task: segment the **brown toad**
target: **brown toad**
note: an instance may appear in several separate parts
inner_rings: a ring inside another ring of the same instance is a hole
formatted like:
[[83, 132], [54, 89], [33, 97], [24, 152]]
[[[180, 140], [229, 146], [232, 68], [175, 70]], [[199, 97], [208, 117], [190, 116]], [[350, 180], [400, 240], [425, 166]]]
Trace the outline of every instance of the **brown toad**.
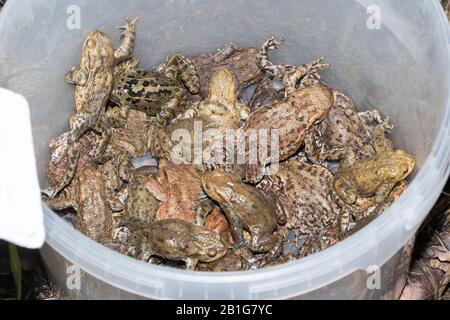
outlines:
[[258, 52], [257, 48], [240, 49], [233, 43], [229, 43], [226, 47], [221, 49], [213, 55], [211, 54], [202, 54], [193, 58], [193, 62], [198, 72], [200, 79], [200, 96], [205, 100], [209, 94], [209, 88], [211, 80], [215, 72], [220, 68], [224, 68], [231, 73], [236, 83], [236, 96], [240, 97], [245, 89], [249, 86], [257, 82], [263, 76], [263, 72], [258, 65], [256, 56]]
[[[320, 84], [315, 84], [299, 90], [295, 91], [285, 99], [273, 102], [262, 107], [253, 112], [247, 121], [240, 129], [241, 135], [245, 137], [245, 143], [238, 146], [240, 154], [244, 154], [244, 158], [246, 165], [246, 181], [256, 183], [260, 181], [264, 174], [267, 165], [274, 164], [287, 159], [298, 152], [310, 130], [317, 124], [326, 118], [333, 104], [334, 100], [332, 92], [328, 87]], [[263, 133], [274, 135], [278, 138], [278, 151], [275, 147], [268, 155], [267, 145], [259, 143], [260, 141]], [[251, 136], [255, 139], [260, 140], [250, 141]]]
[[318, 233], [323, 229], [337, 224], [339, 212], [339, 206], [331, 199], [330, 192], [330, 185], [333, 175], [328, 169], [322, 166], [311, 164], [295, 159], [281, 163], [278, 171], [274, 174], [266, 177], [261, 181], [259, 186], [264, 190], [275, 193], [280, 202], [285, 208], [287, 215], [286, 227], [297, 229], [301, 234], [308, 235]]
[[372, 158], [356, 160], [356, 159], [350, 150], [349, 155], [343, 160], [332, 182], [332, 194], [337, 203], [343, 208], [348, 210], [343, 210], [343, 217], [341, 217], [341, 228], [344, 233], [346, 231], [348, 218], [352, 211], [355, 211], [355, 205], [359, 198], [368, 198], [374, 196], [374, 201], [376, 205], [383, 205], [388, 199], [395, 185], [404, 180], [410, 175], [414, 167], [415, 162], [412, 156], [401, 150], [387, 151], [379, 153]]
[[106, 191], [102, 175], [98, 171], [94, 165], [85, 165], [80, 171], [75, 184], [76, 188], [74, 194], [69, 195], [67, 192], [63, 193], [57, 198], [51, 198], [46, 201], [50, 208], [58, 210], [62, 210], [66, 208], [74, 208], [77, 213], [76, 224], [75, 228], [91, 239], [106, 245], [110, 245], [113, 238], [114, 222], [112, 212], [106, 199]]
[[356, 201], [351, 208], [342, 208], [340, 216], [339, 227], [341, 239], [350, 235], [360, 230], [372, 221], [390, 205], [388, 204], [395, 202], [408, 186], [407, 180], [402, 180], [395, 185], [392, 191], [382, 204], [377, 204], [374, 196], [367, 198], [358, 197]]
[[71, 71], [66, 75], [66, 81], [71, 84], [75, 85], [75, 103], [76, 113], [70, 118], [70, 131], [68, 139], [69, 148], [67, 150], [68, 158], [69, 162], [64, 177], [58, 185], [47, 190], [43, 190], [49, 197], [53, 197], [66, 186], [70, 183], [76, 169], [80, 153], [78, 142], [81, 136], [88, 131], [93, 130], [101, 134], [94, 148], [94, 158], [100, 157], [103, 153], [111, 134], [110, 128], [105, 120], [105, 110], [113, 85], [113, 69], [115, 63], [127, 58], [133, 49], [135, 34], [135, 24], [138, 19], [130, 20], [127, 17], [127, 24], [123, 28], [122, 42], [118, 49], [114, 50], [111, 38], [101, 31], [97, 30], [90, 32], [83, 43], [81, 59], [79, 68], [73, 67]]
[[325, 228], [320, 232], [307, 236], [304, 241], [303, 245], [299, 247], [298, 257], [304, 257], [324, 250], [330, 247], [339, 242], [342, 238], [342, 236], [338, 226], [335, 225]]
[[[95, 144], [96, 138], [96, 134], [93, 132], [89, 132], [81, 137], [79, 141], [79, 150], [80, 154], [77, 167], [74, 173], [74, 177], [66, 188], [54, 198], [50, 199], [44, 195], [44, 199], [51, 209], [61, 210], [59, 207], [64, 203], [75, 203], [79, 193], [78, 179], [83, 169], [88, 166], [97, 167], [103, 178], [106, 183], [114, 183], [112, 179], [98, 166], [92, 154], [92, 150]], [[68, 143], [68, 131], [50, 142], [49, 149], [51, 157], [48, 167], [48, 174], [47, 174], [50, 186], [57, 186], [63, 180], [69, 165], [67, 150], [70, 147]], [[106, 186], [106, 199], [112, 208], [115, 201], [115, 196]]]
[[346, 148], [351, 148], [358, 158], [367, 158], [373, 156], [376, 152], [377, 147], [371, 144], [379, 141], [377, 135], [382, 132], [373, 130], [383, 130], [383, 134], [390, 131], [392, 127], [389, 123], [389, 118], [383, 119], [377, 110], [372, 110], [358, 113], [351, 99], [347, 96], [339, 92], [334, 91], [335, 102], [327, 118], [316, 127], [308, 136], [305, 140], [305, 152], [308, 159], [315, 163], [321, 163], [327, 160], [335, 161], [344, 159], [346, 152]]
[[179, 219], [194, 223], [201, 225], [205, 224], [223, 232], [227, 230], [227, 223], [216, 215], [224, 215], [221, 213], [216, 213], [208, 219], [222, 220], [218, 225], [211, 220], [205, 219], [206, 215], [214, 210], [214, 205], [207, 197], [202, 188], [200, 174], [192, 165], [186, 165], [182, 164], [178, 165], [172, 163], [162, 158], [159, 163], [159, 170], [156, 178], [149, 177], [144, 184], [146, 188], [160, 203], [156, 212], [155, 220], [174, 219]]
[[[241, 181], [240, 177], [220, 170], [215, 170], [205, 173], [202, 177], [202, 185], [204, 190], [210, 198], [217, 202], [227, 217], [231, 227], [235, 248], [239, 249], [243, 247], [247, 247], [254, 253], [265, 253], [270, 252], [272, 256], [279, 254], [281, 240], [278, 234], [274, 233], [279, 224], [284, 224], [286, 220], [285, 212], [279, 210], [274, 200], [266, 196], [260, 191], [254, 187], [246, 184]], [[244, 235], [244, 230], [250, 234], [250, 240], [247, 244]]]
[[198, 265], [198, 270], [202, 271], [223, 272], [240, 271], [248, 269], [249, 266], [247, 265], [245, 260], [242, 257], [231, 250], [229, 250], [224, 256], [217, 260], [207, 263], [202, 263]]
[[[60, 184], [64, 177], [69, 165], [69, 161], [67, 153], [69, 146], [68, 140], [69, 132], [65, 132], [49, 142], [49, 146], [50, 160], [47, 169], [47, 176], [51, 187], [54, 187]], [[80, 152], [79, 163], [74, 174], [76, 177], [79, 173], [81, 168], [87, 165], [96, 163], [91, 152], [95, 144], [96, 138], [95, 132], [91, 132], [82, 136], [79, 141]]]
[[178, 119], [183, 119], [195, 117], [204, 118], [208, 118], [220, 127], [220, 123], [229, 124], [233, 127], [239, 127], [241, 120], [245, 120], [248, 118], [250, 111], [247, 105], [237, 99], [237, 85], [231, 73], [225, 68], [221, 67], [216, 69], [216, 71], [211, 77], [207, 99], [191, 106], [191, 107], [178, 117]]
[[153, 179], [153, 175], [147, 175], [140, 172], [136, 172], [128, 186], [127, 191], [124, 214], [125, 220], [131, 222], [134, 224], [148, 224], [154, 222], [156, 219], [156, 215], [160, 202], [146, 187], [146, 184], [149, 179]]
[[[150, 136], [156, 127], [155, 122], [148, 118], [143, 112], [132, 109], [115, 107], [110, 110], [122, 114], [121, 125], [113, 129], [110, 141], [102, 157], [103, 164], [99, 167], [105, 177], [105, 181], [109, 195], [108, 199], [114, 199], [117, 191], [122, 187], [123, 183], [131, 181], [135, 170], [131, 159], [147, 154], [148, 142]], [[119, 202], [112, 200], [110, 205], [114, 211], [120, 211], [124, 208]]]
[[[224, 162], [224, 153], [221, 147], [225, 145], [225, 139], [227, 130], [239, 128], [242, 120], [247, 118], [249, 111], [247, 106], [237, 100], [236, 83], [231, 74], [226, 68], [218, 68], [212, 77], [210, 82], [208, 99], [190, 108], [167, 127], [157, 130], [152, 138], [150, 150], [155, 157], [164, 158], [183, 163], [194, 163], [197, 168], [203, 168], [203, 165], [213, 165]], [[200, 146], [197, 140], [201, 140]]]
[[167, 219], [157, 221], [148, 226], [142, 228], [141, 256], [140, 259], [147, 260], [154, 255], [171, 260], [182, 260], [186, 262], [186, 269], [190, 270], [194, 270], [198, 262], [211, 262], [221, 258], [226, 254], [229, 246], [221, 237], [218, 233], [183, 220], [171, 219]]

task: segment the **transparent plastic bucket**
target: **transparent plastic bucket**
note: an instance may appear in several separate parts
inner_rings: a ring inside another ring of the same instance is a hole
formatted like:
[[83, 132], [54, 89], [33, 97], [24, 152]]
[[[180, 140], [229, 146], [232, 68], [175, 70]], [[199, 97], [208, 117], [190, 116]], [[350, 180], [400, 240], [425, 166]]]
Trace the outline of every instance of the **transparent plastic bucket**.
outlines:
[[74, 112], [73, 88], [65, 83], [64, 76], [71, 66], [79, 63], [81, 45], [87, 32], [94, 28], [105, 30], [118, 44], [119, 32], [115, 26], [122, 24], [125, 16], [138, 16], [136, 54], [147, 68], [157, 65], [170, 53], [181, 52], [190, 55], [212, 51], [233, 40], [241, 47], [252, 46], [258, 47], [272, 34], [285, 36], [287, 44], [270, 55], [275, 62], [295, 64], [308, 62], [322, 55], [326, 55], [331, 66], [323, 75], [324, 80], [343, 92], [351, 95], [360, 110], [376, 108], [388, 115], [396, 126], [393, 135], [394, 142], [417, 158], [417, 167], [410, 185], [401, 197], [378, 218], [362, 230], [331, 248], [300, 260], [261, 270], [230, 273], [213, 273], [191, 272], [147, 264], [122, 255], [93, 242], [75, 230], [44, 205], [47, 240], [41, 251], [48, 273], [63, 295], [72, 298], [168, 298], [183, 299], [204, 298], [255, 299], [278, 298], [350, 298], [373, 299], [398, 297], [404, 284], [415, 233], [440, 193], [449, 174], [450, 136], [449, 82], [450, 78], [448, 24], [437, 0], [392, 1], [360, 0], [307, 1], [289, 0], [276, 3], [268, 0], [200, 1], [196, 0], [160, 1], [15, 0], [8, 1], [0, 17], [0, 85], [24, 94], [30, 103], [35, 146], [41, 186], [47, 187], [46, 173], [49, 140], [68, 129], [68, 117]]

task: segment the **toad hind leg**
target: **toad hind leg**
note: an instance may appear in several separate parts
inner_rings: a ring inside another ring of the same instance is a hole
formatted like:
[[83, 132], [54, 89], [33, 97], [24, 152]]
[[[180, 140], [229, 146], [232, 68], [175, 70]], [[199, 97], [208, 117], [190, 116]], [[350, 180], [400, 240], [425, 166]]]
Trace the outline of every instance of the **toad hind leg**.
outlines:
[[108, 204], [110, 208], [113, 212], [119, 212], [124, 210], [125, 206], [124, 202], [121, 201], [121, 197], [116, 195], [116, 192], [110, 182], [106, 181], [105, 182], [105, 187], [106, 197]]
[[375, 201], [377, 204], [381, 204], [386, 201], [387, 198], [388, 200], [389, 195], [394, 187], [396, 185], [394, 184], [384, 184], [380, 186], [375, 195]]
[[359, 112], [358, 115], [361, 119], [366, 125], [370, 125], [372, 123], [376, 123], [378, 127], [382, 127], [385, 131], [385, 132], [389, 133], [394, 127], [391, 123], [390, 125], [390, 120], [388, 116], [384, 117], [384, 120], [380, 112], [377, 110], [367, 110], [369, 111]]
[[147, 72], [139, 68], [140, 61], [139, 59], [135, 57], [131, 57], [131, 58], [125, 60], [117, 64], [114, 68], [114, 77], [116, 77], [122, 75], [137, 75], [145, 72]]
[[225, 213], [229, 221], [232, 235], [233, 237], [234, 243], [234, 247], [235, 249], [239, 249], [245, 246], [245, 240], [244, 235], [243, 226], [240, 220], [236, 215], [232, 214], [230, 214], [230, 210], [224, 206], [222, 209]]
[[215, 208], [214, 204], [211, 200], [207, 199], [204, 201], [203, 201], [197, 209], [196, 214], [197, 212], [196, 221], [196, 225], [200, 226], [204, 226], [204, 223], [208, 214]]
[[164, 104], [159, 112], [156, 117], [157, 119], [157, 124], [162, 127], [166, 126], [171, 120], [175, 118], [176, 114], [178, 114], [180, 109], [183, 104], [180, 100], [180, 98], [178, 97], [174, 97]]
[[113, 130], [110, 125], [117, 120], [119, 116], [115, 115], [115, 116], [110, 112], [103, 116], [100, 121], [96, 123], [92, 127], [95, 132], [99, 132], [101, 134], [96, 137], [95, 143], [93, 148], [92, 153], [94, 160], [100, 163], [103, 163], [110, 159], [111, 155], [110, 152], [115, 153], [109, 148]]
[[280, 45], [284, 43], [284, 38], [280, 37], [276, 38], [272, 36], [272, 37], [267, 40], [262, 46], [256, 58], [259, 66], [273, 77], [280, 79], [283, 78], [285, 66], [279, 65], [275, 65], [269, 60], [268, 55], [268, 50], [273, 50], [279, 48]]
[[180, 54], [176, 54], [168, 61], [165, 69], [164, 74], [168, 77], [175, 80], [175, 79], [179, 78], [190, 92], [193, 94], [198, 94], [200, 87], [200, 83], [199, 76], [192, 61], [188, 58]]
[[130, 157], [126, 155], [119, 155], [119, 159], [120, 163], [119, 168], [119, 177], [123, 180], [127, 182], [131, 181], [134, 175], [135, 170], [132, 161], [131, 157]]
[[115, 50], [114, 55], [115, 59], [119, 62], [128, 58], [131, 56], [134, 47], [135, 37], [135, 25], [138, 19], [137, 17], [131, 20], [127, 16], [126, 20], [126, 24], [118, 28], [124, 31], [123, 32], [121, 38], [122, 40], [120, 46]]
[[94, 160], [100, 163], [107, 161], [107, 157], [105, 156], [107, 148], [109, 144], [111, 137], [111, 131], [112, 130], [108, 129], [99, 136], [101, 137], [97, 137], [95, 143], [92, 153]]
[[239, 49], [235, 43], [231, 42], [230, 42], [223, 48], [219, 49], [217, 53], [213, 55], [213, 61], [216, 63], [223, 61], [224, 61], [230, 57], [233, 53], [239, 50]]
[[272, 37], [264, 43], [257, 56], [257, 60], [260, 67], [271, 75], [271, 76], [282, 80], [285, 88], [285, 96], [289, 95], [297, 89], [298, 82], [300, 81], [300, 88], [316, 83], [321, 78], [317, 71], [329, 67], [329, 64], [323, 62], [326, 57], [322, 57], [310, 63], [297, 66], [287, 65], [274, 65], [268, 58], [268, 50], [272, 49], [276, 49], [284, 42], [284, 38], [277, 39]]
[[322, 57], [310, 63], [301, 65], [294, 67], [288, 66], [283, 73], [282, 81], [285, 88], [285, 95], [287, 96], [294, 92], [297, 88], [297, 85], [300, 81], [299, 89], [317, 83], [320, 78], [318, 71], [325, 68], [329, 67], [329, 64], [325, 63], [321, 63], [325, 60], [325, 57]]
[[68, 185], [69, 185], [73, 178], [77, 167], [79, 158], [81, 153], [80, 148], [78, 142], [68, 146], [67, 153], [67, 168], [65, 172], [61, 182], [57, 186], [50, 188], [46, 190], [42, 190], [42, 193], [46, 194], [49, 198], [53, 198], [63, 189]]
[[276, 234], [272, 235], [277, 237], [276, 240], [275, 237], [270, 237], [275, 240], [275, 244], [270, 250], [268, 250], [270, 251], [257, 261], [258, 263], [258, 268], [261, 268], [269, 264], [275, 260], [273, 259], [275, 259], [280, 256], [283, 250], [283, 241], [282, 237], [279, 237]]

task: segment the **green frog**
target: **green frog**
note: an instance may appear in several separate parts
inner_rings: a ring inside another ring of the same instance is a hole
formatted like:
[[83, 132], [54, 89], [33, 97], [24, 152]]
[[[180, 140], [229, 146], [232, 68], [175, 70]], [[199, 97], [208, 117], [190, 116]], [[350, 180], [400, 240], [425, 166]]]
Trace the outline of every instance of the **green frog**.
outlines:
[[[281, 239], [275, 231], [279, 224], [286, 224], [286, 216], [284, 211], [280, 210], [275, 201], [265, 195], [259, 190], [252, 186], [244, 183], [239, 176], [218, 169], [205, 173], [202, 177], [202, 185], [204, 190], [210, 198], [217, 202], [229, 220], [233, 237], [235, 249], [239, 249], [246, 247], [250, 249], [252, 253], [269, 253], [271, 258], [275, 257], [280, 254], [281, 244]], [[250, 234], [250, 241], [246, 244], [244, 230]]]
[[132, 58], [115, 68], [114, 81], [110, 99], [115, 104], [143, 111], [148, 115], [157, 117], [159, 125], [163, 126], [167, 124], [179, 113], [183, 110], [186, 105], [186, 99], [189, 94], [198, 94], [200, 87], [199, 77], [191, 60], [179, 54], [176, 54], [168, 60], [162, 73], [146, 71], [139, 68], [139, 60], [136, 58]]

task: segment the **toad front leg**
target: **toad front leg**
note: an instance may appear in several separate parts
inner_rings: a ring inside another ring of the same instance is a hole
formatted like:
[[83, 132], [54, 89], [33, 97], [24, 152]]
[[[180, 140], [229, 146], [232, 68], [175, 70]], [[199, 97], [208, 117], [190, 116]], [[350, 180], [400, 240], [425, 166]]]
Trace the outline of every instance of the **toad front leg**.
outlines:
[[63, 177], [60, 183], [57, 186], [41, 191], [45, 194], [50, 198], [54, 197], [71, 182], [74, 176], [75, 172], [77, 168], [79, 158], [81, 154], [80, 148], [78, 140], [85, 132], [91, 128], [95, 118], [91, 113], [83, 112], [77, 112], [70, 120], [70, 125], [71, 129], [68, 136], [68, 146], [66, 151], [67, 157], [67, 167]]
[[88, 73], [87, 71], [80, 68], [71, 67], [73, 68], [66, 74], [65, 79], [67, 83], [72, 84], [78, 86], [85, 86], [88, 78]]
[[132, 20], [130, 20], [127, 16], [126, 20], [126, 24], [118, 28], [124, 31], [123, 32], [121, 37], [122, 41], [120, 45], [114, 52], [114, 56], [117, 62], [123, 61], [124, 60], [130, 58], [134, 47], [136, 31], [135, 33], [135, 25], [138, 19], [137, 17]]
[[377, 110], [367, 110], [369, 111], [359, 112], [358, 115], [365, 124], [368, 125], [375, 123], [377, 127], [379, 127], [383, 128], [385, 132], [389, 133], [394, 127], [390, 122], [390, 120], [388, 116], [383, 117], [379, 111]]
[[214, 53], [213, 61], [216, 63], [224, 61], [229, 58], [232, 54], [239, 50], [239, 49], [235, 43], [231, 42], [230, 42], [223, 48], [219, 49], [217, 53], [215, 55]]
[[244, 235], [243, 225], [239, 217], [232, 213], [230, 209], [225, 206], [221, 206], [221, 207], [229, 221], [232, 235], [234, 242], [234, 247], [235, 249], [239, 249], [246, 246]]
[[[67, 168], [61, 181], [57, 186], [41, 191], [51, 198], [55, 197], [60, 191], [70, 184], [77, 168], [79, 158], [81, 153], [78, 139], [87, 131], [92, 128], [94, 123], [96, 122], [96, 118], [90, 113], [82, 112], [78, 112], [71, 118], [70, 123], [71, 129], [68, 138], [68, 146], [66, 151], [67, 157]], [[106, 137], [96, 140], [96, 147], [94, 147], [94, 156], [99, 158], [103, 150], [100, 145], [103, 147], [104, 141], [102, 144], [99, 140], [103, 141], [107, 138]]]
[[[263, 246], [265, 246], [269, 245], [269, 247], [264, 248], [263, 251], [268, 253], [266, 254], [259, 259], [252, 263], [255, 265], [259, 268], [261, 268], [269, 264], [275, 260], [273, 259], [275, 259], [281, 255], [283, 248], [283, 239], [277, 234], [275, 233], [267, 237], [267, 240], [261, 240]], [[260, 246], [258, 249], [262, 249]]]
[[74, 200], [74, 196], [70, 194], [62, 192], [59, 197], [55, 198], [51, 198], [45, 199], [44, 200], [48, 207], [54, 210], [58, 210], [59, 211], [70, 208], [75, 208], [73, 209], [77, 210], [77, 206], [75, 201]]
[[157, 124], [161, 127], [163, 127], [170, 123], [177, 115], [181, 113], [182, 109], [186, 106], [185, 95], [183, 90], [178, 91], [171, 99], [162, 105], [159, 112], [156, 117], [157, 119]]
[[277, 233], [271, 233], [273, 234], [269, 234], [262, 236], [252, 235], [252, 240], [251, 241], [250, 248], [252, 252], [259, 253], [264, 253], [268, 252], [274, 255], [276, 254], [281, 243], [281, 239]]
[[317, 84], [320, 79], [319, 70], [324, 69], [329, 67], [329, 64], [323, 62], [326, 57], [322, 57], [309, 63], [300, 65], [293, 68], [288, 67], [285, 72], [282, 80], [284, 85], [286, 89], [286, 95], [289, 95], [296, 90], [315, 84]]

